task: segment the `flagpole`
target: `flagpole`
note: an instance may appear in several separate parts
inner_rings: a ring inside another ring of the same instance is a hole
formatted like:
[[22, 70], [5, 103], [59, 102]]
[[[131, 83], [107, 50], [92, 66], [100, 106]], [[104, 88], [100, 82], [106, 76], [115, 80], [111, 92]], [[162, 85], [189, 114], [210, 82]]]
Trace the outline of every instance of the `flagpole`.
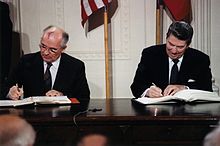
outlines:
[[162, 44], [163, 42], [163, 7], [162, 0], [157, 0], [157, 4], [156, 17], [156, 44]]
[[108, 40], [108, 17], [107, 8], [105, 5], [104, 12], [104, 36], [105, 52], [105, 70], [106, 86], [106, 98], [109, 99], [110, 97], [111, 90], [110, 87], [110, 82], [109, 67], [109, 47], [108, 43], [109, 45]]

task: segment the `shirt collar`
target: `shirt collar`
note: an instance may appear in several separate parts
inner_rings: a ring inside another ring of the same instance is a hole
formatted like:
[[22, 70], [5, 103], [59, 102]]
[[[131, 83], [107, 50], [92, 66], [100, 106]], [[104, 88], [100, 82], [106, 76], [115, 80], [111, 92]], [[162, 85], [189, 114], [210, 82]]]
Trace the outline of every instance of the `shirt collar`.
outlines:
[[[56, 61], [52, 62], [52, 67], [56, 67], [54, 68], [58, 69], [60, 63], [61, 55]], [[44, 60], [44, 66], [47, 66], [47, 64]]]
[[[183, 57], [182, 55], [178, 60], [180, 61], [177, 63], [182, 63]], [[169, 57], [169, 62], [172, 63], [174, 62], [172, 60], [169, 56], [168, 59]]]

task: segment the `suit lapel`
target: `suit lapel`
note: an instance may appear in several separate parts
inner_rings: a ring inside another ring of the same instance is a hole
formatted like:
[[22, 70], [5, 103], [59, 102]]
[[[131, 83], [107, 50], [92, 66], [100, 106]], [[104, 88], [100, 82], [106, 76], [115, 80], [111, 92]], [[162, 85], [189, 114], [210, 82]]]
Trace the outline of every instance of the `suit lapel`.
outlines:
[[60, 64], [59, 65], [57, 73], [53, 87], [53, 89], [61, 90], [59, 88], [64, 86], [65, 84], [62, 83], [66, 81], [64, 81], [66, 76], [65, 73], [65, 67], [66, 69], [65, 65], [65, 61], [64, 57], [65, 57], [62, 53], [61, 55]]
[[186, 50], [185, 54], [184, 54], [180, 69], [179, 74], [179, 78], [178, 76], [179, 80], [178, 78], [179, 83], [182, 83], [183, 84], [187, 81], [188, 77], [187, 75], [189, 74], [189, 70], [191, 62], [190, 63], [190, 58], [191, 58], [189, 50]]
[[33, 68], [34, 72], [32, 73], [35, 74], [34, 79], [38, 84], [43, 91], [44, 79], [43, 81], [44, 71], [43, 60], [40, 55], [39, 53], [39, 55], [36, 59], [35, 61], [35, 65], [33, 66], [34, 70]]
[[162, 81], [164, 81], [164, 83], [163, 83], [165, 87], [168, 83], [169, 85], [169, 63], [168, 56], [166, 52], [166, 48], [164, 48], [163, 51], [163, 56], [162, 54], [163, 59], [160, 59], [163, 61], [161, 63], [163, 64], [160, 66], [165, 68], [162, 68], [162, 71], [164, 71], [164, 73], [161, 72], [161, 73], [163, 76]]
[[159, 84], [157, 85], [159, 86], [163, 89], [168, 85], [169, 81], [169, 67], [168, 56], [166, 52], [166, 47], [164, 44], [162, 48], [157, 48], [162, 50], [158, 50], [158, 56], [154, 58], [157, 59], [154, 61], [158, 63], [154, 64], [153, 68], [157, 69], [153, 72], [155, 72], [154, 77], [156, 81], [155, 84]]

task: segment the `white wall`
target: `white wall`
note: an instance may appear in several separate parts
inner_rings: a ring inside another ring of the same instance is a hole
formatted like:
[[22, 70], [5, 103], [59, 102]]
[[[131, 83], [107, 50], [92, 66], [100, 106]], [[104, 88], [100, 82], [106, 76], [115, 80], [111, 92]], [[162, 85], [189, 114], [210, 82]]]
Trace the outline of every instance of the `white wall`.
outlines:
[[220, 52], [220, 13], [220, 1], [218, 0], [212, 0], [211, 3], [211, 36], [210, 41], [211, 39], [211, 65], [213, 76], [215, 77], [216, 83], [219, 87], [220, 85]]
[[[86, 69], [87, 77], [91, 91], [92, 98], [105, 98], [105, 74], [103, 26], [96, 29], [89, 33], [87, 37], [85, 36], [85, 32], [81, 25], [80, 4], [80, 0], [7, 0], [14, 5], [15, 10], [19, 15], [16, 14], [18, 21], [15, 22], [15, 26], [22, 34], [22, 47], [25, 53], [35, 52], [39, 50], [38, 45], [42, 30], [44, 28], [48, 25], [53, 24], [63, 27], [70, 35], [70, 40], [68, 44], [67, 53], [84, 61], [86, 65]], [[113, 98], [126, 97], [132, 97], [130, 88], [141, 54], [143, 48], [155, 44], [155, 23], [156, 5], [155, 0], [118, 0], [118, 9], [112, 19], [112, 40], [113, 62]], [[220, 68], [218, 65], [220, 55], [219, 44], [220, 32], [218, 31], [220, 28], [219, 9], [220, 5], [220, 1], [216, 0], [192, 0], [194, 17], [192, 24], [196, 32], [192, 43], [192, 47], [195, 47], [210, 55], [212, 63], [211, 66], [218, 85], [220, 84]], [[171, 21], [164, 13], [164, 25], [165, 31]]]

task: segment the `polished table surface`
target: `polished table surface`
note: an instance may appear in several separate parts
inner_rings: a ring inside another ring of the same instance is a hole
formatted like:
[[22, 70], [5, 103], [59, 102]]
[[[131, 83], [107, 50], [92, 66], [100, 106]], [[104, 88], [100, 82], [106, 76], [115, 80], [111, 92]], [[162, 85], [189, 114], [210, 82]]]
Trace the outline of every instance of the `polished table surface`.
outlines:
[[13, 108], [0, 108], [0, 114], [13, 114], [18, 115], [24, 118], [32, 124], [37, 132], [38, 136], [36, 143], [36, 145], [74, 145], [80, 135], [87, 132], [102, 132], [108, 135], [112, 139], [113, 143], [118, 143], [121, 145], [192, 145], [201, 145], [204, 136], [216, 126], [220, 117], [220, 103], [197, 103], [192, 104], [176, 103], [144, 106], [132, 101], [128, 98], [122, 99], [113, 99], [108, 100], [102, 99], [92, 99], [88, 102], [81, 102], [81, 104], [76, 105], [54, 106], [56, 105], [24, 106]]

